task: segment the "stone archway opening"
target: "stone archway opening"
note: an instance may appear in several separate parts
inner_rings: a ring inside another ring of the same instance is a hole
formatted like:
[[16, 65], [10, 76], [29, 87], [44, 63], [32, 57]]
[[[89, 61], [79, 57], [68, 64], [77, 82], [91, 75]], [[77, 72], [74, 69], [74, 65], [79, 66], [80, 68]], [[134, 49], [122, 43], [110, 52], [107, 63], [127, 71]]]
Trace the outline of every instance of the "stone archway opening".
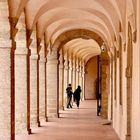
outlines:
[[[84, 82], [86, 81], [85, 78], [86, 72], [85, 70], [86, 64], [88, 61], [89, 60], [95, 56], [96, 56], [96, 67], [97, 69], [97, 55], [100, 55], [100, 53], [95, 55], [93, 50], [93, 55], [89, 54], [91, 55], [84, 54], [85, 58], [87, 57], [89, 59], [85, 59], [85, 62], [79, 61], [78, 55], [77, 57], [76, 55], [76, 60], [73, 55], [73, 50], [70, 55], [69, 52], [66, 56], [66, 52], [64, 55], [64, 48], [63, 48], [65, 45], [66, 44], [72, 40], [77, 38], [81, 38], [87, 40], [93, 39], [94, 40], [97, 42], [101, 50], [102, 50], [102, 46], [104, 41], [99, 35], [89, 30], [83, 29], [78, 29], [76, 30], [70, 30], [61, 34], [54, 42], [52, 45], [52, 50], [57, 50], [59, 55], [58, 54], [59, 63], [62, 66], [58, 67], [59, 74], [58, 85], [59, 85], [58, 90], [59, 88], [58, 95], [58, 103], [59, 103], [58, 107], [64, 109], [64, 108], [66, 104], [66, 99], [65, 91], [66, 87], [70, 81], [68, 80], [70, 79], [73, 86], [73, 81], [74, 83], [76, 88], [77, 86], [75, 85], [82, 84], [83, 92], [85, 93], [82, 93], [84, 97], [81, 98], [86, 99], [96, 99], [95, 90], [98, 90], [95, 88], [95, 84], [97, 79], [97, 72], [98, 70], [96, 69], [96, 74], [94, 81], [92, 81], [92, 88], [91, 88], [94, 93], [90, 95], [94, 97], [86, 97], [87, 93], [88, 94], [85, 88], [86, 83]], [[109, 82], [109, 58], [108, 53], [106, 48], [101, 55], [101, 57], [102, 61], [100, 65], [102, 65], [100, 72], [101, 72], [100, 75], [102, 78], [100, 88], [102, 95], [102, 111], [101, 116], [102, 114], [103, 118], [107, 118], [108, 102]], [[72, 62], [70, 59], [68, 58], [72, 58]], [[73, 74], [75, 75], [73, 78], [72, 75]], [[60, 84], [61, 82], [61, 88], [60, 86], [59, 82]], [[68, 69], [70, 68], [71, 70]], [[71, 76], [70, 78], [68, 77]]]

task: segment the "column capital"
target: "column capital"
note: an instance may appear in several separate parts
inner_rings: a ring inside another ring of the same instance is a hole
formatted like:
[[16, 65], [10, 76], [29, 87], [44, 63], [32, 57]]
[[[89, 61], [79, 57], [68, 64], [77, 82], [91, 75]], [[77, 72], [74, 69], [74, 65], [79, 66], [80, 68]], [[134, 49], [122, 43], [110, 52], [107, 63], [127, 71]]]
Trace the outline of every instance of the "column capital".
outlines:
[[36, 60], [40, 57], [36, 54], [31, 54], [30, 58], [33, 60]]
[[63, 64], [59, 64], [59, 69], [63, 69], [64, 67], [64, 65]]
[[[47, 61], [53, 61], [57, 60], [58, 61], [57, 58], [58, 60], [58, 50], [56, 49], [52, 49], [52, 50], [48, 52], [47, 59]], [[57, 63], [58, 63], [59, 62], [57, 62]]]
[[16, 26], [18, 22], [18, 18], [14, 17], [9, 17], [10, 29], [10, 39], [13, 39], [13, 41], [18, 31], [18, 28], [17, 30]]
[[76, 71], [76, 66], [74, 64], [72, 67], [73, 71]]
[[48, 57], [47, 55], [47, 62], [48, 66], [50, 64], [58, 64], [58, 60], [57, 57], [50, 56]]
[[66, 70], [70, 69], [69, 68], [67, 63], [64, 63], [64, 69]]
[[45, 63], [46, 62], [46, 58], [42, 56], [40, 56], [40, 58], [39, 62]]
[[80, 69], [79, 68], [78, 62], [76, 65], [76, 70], [78, 73]]
[[58, 53], [57, 49], [52, 49], [52, 50], [48, 52], [47, 59], [47, 64], [58, 64]]
[[72, 70], [73, 65], [71, 60], [69, 60], [69, 69]]
[[28, 49], [24, 47], [23, 49], [23, 47], [19, 48], [17, 47], [15, 51], [15, 55], [27, 55], [28, 53]]
[[64, 69], [67, 70], [69, 69], [68, 65], [64, 65]]
[[76, 68], [76, 71], [79, 72], [79, 68]]

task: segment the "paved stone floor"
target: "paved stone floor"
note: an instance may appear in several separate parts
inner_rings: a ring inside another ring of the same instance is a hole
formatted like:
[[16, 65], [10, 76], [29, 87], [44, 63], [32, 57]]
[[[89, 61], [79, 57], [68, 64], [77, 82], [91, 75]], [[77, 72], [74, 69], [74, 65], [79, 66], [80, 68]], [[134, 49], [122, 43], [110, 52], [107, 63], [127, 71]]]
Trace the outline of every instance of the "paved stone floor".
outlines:
[[16, 140], [119, 140], [119, 139], [112, 128], [111, 125], [102, 125], [108, 122], [106, 120], [96, 116], [96, 101], [90, 100], [89, 100], [81, 103], [80, 109], [77, 109], [75, 104], [72, 109], [67, 109], [64, 111], [60, 111], [60, 118], [52, 119], [47, 122], [42, 124], [42, 127], [34, 129], [32, 129], [33, 133], [34, 134], [28, 135], [21, 135], [16, 137]]

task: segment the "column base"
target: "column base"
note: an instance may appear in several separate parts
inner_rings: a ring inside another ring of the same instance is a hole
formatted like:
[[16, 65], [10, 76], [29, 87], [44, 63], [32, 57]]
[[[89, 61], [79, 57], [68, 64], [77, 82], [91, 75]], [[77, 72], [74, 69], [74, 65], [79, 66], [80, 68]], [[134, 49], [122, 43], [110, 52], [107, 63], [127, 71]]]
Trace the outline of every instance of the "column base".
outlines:
[[126, 134], [128, 135], [126, 135], [126, 140], [131, 140], [131, 135]]
[[46, 122], [48, 122], [48, 117], [46, 117]]
[[28, 129], [28, 133], [29, 135], [33, 133], [32, 132], [31, 129]]
[[58, 118], [60, 118], [60, 114], [58, 112]]
[[48, 119], [51, 118], [58, 118], [59, 116], [59, 114], [57, 113], [52, 113], [48, 115]]
[[40, 122], [41, 121], [36, 122], [38, 123], [38, 127], [41, 127]]
[[65, 110], [65, 106], [64, 107], [63, 105], [62, 110]]

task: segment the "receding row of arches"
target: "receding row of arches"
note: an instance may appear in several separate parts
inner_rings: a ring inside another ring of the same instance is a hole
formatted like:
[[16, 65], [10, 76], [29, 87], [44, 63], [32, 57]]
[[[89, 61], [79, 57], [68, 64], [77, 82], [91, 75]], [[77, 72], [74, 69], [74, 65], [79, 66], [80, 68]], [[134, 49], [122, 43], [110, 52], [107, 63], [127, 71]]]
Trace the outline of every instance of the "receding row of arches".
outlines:
[[0, 29], [0, 104], [1, 106], [0, 111], [1, 115], [0, 120], [0, 139], [9, 140], [14, 140], [16, 134], [25, 133], [31, 133], [34, 127], [41, 126], [42, 121], [47, 121], [49, 117], [59, 117], [59, 110], [66, 106], [66, 97], [65, 90], [68, 84], [71, 83], [74, 91], [79, 84], [82, 88], [81, 100], [88, 99], [94, 99], [99, 98], [97, 94], [101, 94], [101, 117], [106, 118], [111, 121], [116, 132], [119, 136], [121, 140], [139, 140], [139, 126], [137, 125], [140, 121], [140, 112], [138, 107], [140, 102], [139, 85], [139, 55], [140, 31], [139, 16], [140, 2], [136, 0], [109, 0], [106, 3], [100, 0], [78, 0], [74, 2], [63, 0], [59, 2], [56, 0], [4, 0], [0, 2], [0, 15], [2, 27]]

